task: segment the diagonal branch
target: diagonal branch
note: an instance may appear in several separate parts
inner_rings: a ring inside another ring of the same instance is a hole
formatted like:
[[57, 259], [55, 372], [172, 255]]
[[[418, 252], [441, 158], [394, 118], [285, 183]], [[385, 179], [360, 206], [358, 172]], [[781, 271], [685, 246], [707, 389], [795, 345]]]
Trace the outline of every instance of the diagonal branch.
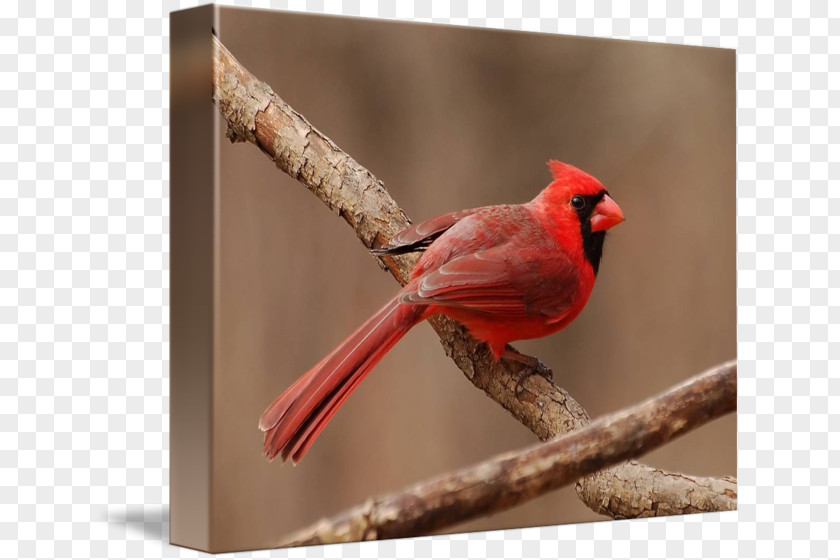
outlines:
[[279, 546], [300, 546], [413, 536], [423, 534], [480, 516], [500, 512], [570, 483], [580, 477], [621, 461], [644, 454], [693, 429], [736, 408], [736, 370], [731, 367], [719, 367], [708, 371], [646, 402], [597, 420], [588, 426], [554, 440], [511, 453], [506, 453], [476, 465], [415, 484], [396, 493], [370, 500], [329, 519], [325, 519], [282, 540]]
[[[282, 170], [299, 181], [350, 225], [367, 248], [379, 247], [411, 222], [379, 181], [253, 75], [214, 36], [213, 97], [228, 125], [227, 134], [231, 141], [248, 141], [255, 144]], [[537, 373], [526, 366], [493, 359], [485, 345], [477, 344], [459, 324], [443, 316], [428, 320], [439, 336], [444, 349], [472, 383], [501, 405], [542, 440], [551, 439], [590, 424], [587, 412], [567, 392], [538, 375], [528, 376], [522, 383], [523, 390], [516, 391], [517, 381], [523, 373]], [[633, 461], [583, 478], [575, 485], [579, 496], [593, 511], [616, 518], [663, 515], [684, 511], [720, 511], [736, 509], [737, 487], [733, 478], [695, 478], [656, 470]], [[401, 284], [405, 284], [417, 255], [404, 255], [378, 260]]]

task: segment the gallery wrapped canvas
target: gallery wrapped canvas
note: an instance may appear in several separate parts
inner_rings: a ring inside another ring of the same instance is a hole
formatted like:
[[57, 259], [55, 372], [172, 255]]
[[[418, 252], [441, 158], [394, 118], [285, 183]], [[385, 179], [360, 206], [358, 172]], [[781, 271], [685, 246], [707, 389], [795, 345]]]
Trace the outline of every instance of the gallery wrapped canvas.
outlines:
[[171, 542], [216, 552], [735, 509], [735, 316], [735, 56], [730, 50], [207, 6], [171, 14]]

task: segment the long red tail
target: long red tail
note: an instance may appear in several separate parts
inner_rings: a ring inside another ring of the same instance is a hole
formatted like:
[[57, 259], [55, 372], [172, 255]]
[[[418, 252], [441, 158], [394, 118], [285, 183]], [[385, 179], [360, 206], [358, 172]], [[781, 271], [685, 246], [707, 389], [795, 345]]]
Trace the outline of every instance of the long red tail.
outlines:
[[279, 454], [284, 462], [290, 457], [293, 463], [299, 462], [317, 437], [341, 405], [367, 374], [399, 339], [416, 324], [424, 319], [425, 306], [399, 303], [399, 294], [369, 319], [334, 350], [304, 374], [269, 406], [261, 416], [259, 426], [264, 432], [264, 453], [270, 460]]

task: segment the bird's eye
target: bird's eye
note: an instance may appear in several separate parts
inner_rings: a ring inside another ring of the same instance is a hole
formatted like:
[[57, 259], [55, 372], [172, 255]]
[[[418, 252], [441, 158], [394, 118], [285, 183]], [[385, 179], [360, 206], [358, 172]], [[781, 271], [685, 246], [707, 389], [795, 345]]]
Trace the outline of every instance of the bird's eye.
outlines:
[[578, 210], [583, 209], [585, 205], [585, 200], [580, 196], [574, 196], [570, 201], [571, 206], [575, 209]]

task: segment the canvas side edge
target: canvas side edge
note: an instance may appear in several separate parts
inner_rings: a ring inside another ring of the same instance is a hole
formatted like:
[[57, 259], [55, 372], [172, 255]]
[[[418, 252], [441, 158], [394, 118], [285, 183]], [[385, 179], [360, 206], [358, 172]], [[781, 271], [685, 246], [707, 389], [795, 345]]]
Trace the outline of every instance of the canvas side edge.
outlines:
[[213, 4], [170, 13], [170, 544], [212, 552], [211, 517], [212, 505], [212, 411], [215, 340], [214, 336], [216, 275], [216, 182], [214, 162], [217, 154], [214, 138], [216, 111], [210, 99], [212, 63], [211, 31], [217, 10]]

